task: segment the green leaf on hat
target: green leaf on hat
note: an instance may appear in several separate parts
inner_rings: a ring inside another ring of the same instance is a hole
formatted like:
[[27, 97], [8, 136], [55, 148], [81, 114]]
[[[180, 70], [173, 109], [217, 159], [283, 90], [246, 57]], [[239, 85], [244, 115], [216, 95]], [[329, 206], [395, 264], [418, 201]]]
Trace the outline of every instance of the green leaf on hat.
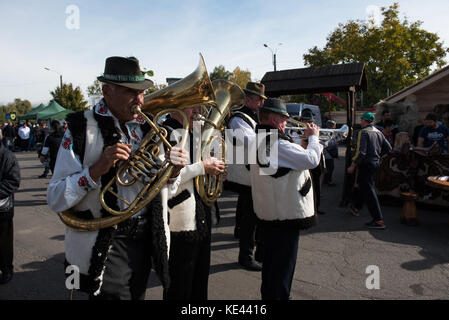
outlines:
[[142, 70], [144, 71], [142, 72], [150, 77], [154, 76], [154, 74], [153, 70]]

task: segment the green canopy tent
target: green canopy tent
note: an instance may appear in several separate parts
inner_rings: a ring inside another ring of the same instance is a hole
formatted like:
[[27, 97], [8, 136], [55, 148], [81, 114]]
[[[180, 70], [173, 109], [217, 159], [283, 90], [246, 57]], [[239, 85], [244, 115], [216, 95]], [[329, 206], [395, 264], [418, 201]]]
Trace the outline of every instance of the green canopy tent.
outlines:
[[53, 99], [50, 104], [44, 109], [36, 114], [36, 119], [40, 120], [44, 120], [53, 119], [52, 116], [62, 112], [67, 111], [68, 110], [64, 108], [55, 101]]
[[40, 112], [46, 108], [47, 108], [47, 106], [41, 103], [40, 105], [34, 108], [29, 112], [26, 114], [22, 116], [19, 116], [19, 120], [25, 120], [36, 119], [36, 115], [39, 111]]
[[65, 109], [67, 110], [63, 111], [62, 111], [55, 114], [51, 115], [49, 119], [52, 120], [65, 120], [66, 116], [69, 114], [75, 112], [72, 110]]

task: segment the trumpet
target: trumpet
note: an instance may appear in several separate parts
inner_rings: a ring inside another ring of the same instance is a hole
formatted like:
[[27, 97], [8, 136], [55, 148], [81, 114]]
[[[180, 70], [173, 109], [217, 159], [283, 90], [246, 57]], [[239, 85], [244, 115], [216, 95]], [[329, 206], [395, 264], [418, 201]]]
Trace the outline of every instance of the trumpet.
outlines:
[[[349, 132], [349, 128], [347, 125], [343, 125], [340, 129], [328, 129], [320, 128], [319, 132], [320, 130], [319, 140], [324, 142], [329, 140], [333, 138], [335, 134], [337, 136], [338, 136], [343, 139], [347, 138]], [[286, 130], [301, 131], [302, 133], [300, 136], [301, 139], [305, 138], [305, 136], [303, 132], [307, 127], [306, 123], [300, 121], [295, 119], [289, 118], [286, 122], [293, 124], [292, 126], [288, 126], [284, 129]]]

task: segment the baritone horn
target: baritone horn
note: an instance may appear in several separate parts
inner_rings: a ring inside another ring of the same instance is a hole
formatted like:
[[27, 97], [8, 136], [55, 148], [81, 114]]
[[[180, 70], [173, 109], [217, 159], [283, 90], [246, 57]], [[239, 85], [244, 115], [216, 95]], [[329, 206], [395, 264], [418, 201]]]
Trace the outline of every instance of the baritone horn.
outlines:
[[[169, 151], [172, 147], [167, 139], [167, 130], [158, 125], [160, 117], [168, 113], [178, 112], [183, 118], [183, 134], [179, 147], [184, 148], [189, 133], [189, 120], [183, 109], [199, 106], [208, 106], [213, 110], [216, 105], [214, 92], [203, 58], [200, 53], [200, 63], [193, 73], [167, 87], [145, 96], [142, 107], [136, 106], [133, 110], [148, 123], [151, 129], [143, 138], [137, 150], [133, 151], [128, 160], [123, 162], [118, 168], [115, 177], [102, 189], [99, 200], [102, 207], [111, 215], [102, 218], [86, 219], [80, 218], [70, 210], [59, 213], [61, 219], [70, 229], [78, 231], [93, 231], [114, 226], [139, 212], [150, 203], [166, 184], [173, 171], [173, 165], [159, 159], [161, 143]], [[123, 188], [130, 187], [136, 183], [142, 184], [142, 189], [133, 201], [129, 201], [118, 195], [115, 186], [119, 185]], [[118, 210], [106, 203], [105, 198], [107, 194], [114, 199], [113, 203], [118, 205]]]
[[[204, 120], [202, 131], [200, 144], [201, 148], [197, 154], [197, 162], [203, 159], [211, 156], [212, 145], [217, 141], [220, 148], [218, 156], [221, 156], [221, 160], [225, 163], [226, 147], [222, 134], [224, 129], [224, 121], [229, 112], [234, 111], [243, 107], [245, 103], [245, 95], [242, 89], [237, 85], [229, 81], [220, 79], [212, 82], [217, 105], [217, 108], [209, 108], [207, 116], [198, 116], [196, 120]], [[206, 174], [195, 178], [195, 185], [199, 195], [205, 204], [211, 207], [221, 195], [222, 190], [223, 174], [217, 176]]]

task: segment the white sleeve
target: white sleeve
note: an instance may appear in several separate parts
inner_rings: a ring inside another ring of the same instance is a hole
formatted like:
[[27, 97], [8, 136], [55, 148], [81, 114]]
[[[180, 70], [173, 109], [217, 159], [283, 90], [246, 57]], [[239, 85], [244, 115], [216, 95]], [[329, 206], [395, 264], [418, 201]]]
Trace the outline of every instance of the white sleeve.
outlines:
[[305, 149], [300, 145], [295, 143], [291, 143], [285, 140], [279, 140], [278, 156], [278, 167], [288, 168], [299, 171], [303, 170], [312, 169], [318, 166], [320, 162], [320, 157], [323, 147], [319, 142], [318, 136], [310, 136], [307, 149]]
[[180, 175], [180, 179], [181, 179], [180, 183], [182, 184], [189, 181], [189, 180], [193, 179], [198, 176], [203, 175], [205, 174], [205, 170], [203, 165], [201, 161], [200, 161], [193, 164], [187, 165], [181, 170]]
[[61, 143], [58, 153], [55, 169], [47, 190], [47, 201], [50, 208], [56, 212], [61, 212], [70, 209], [80, 202], [89, 191], [98, 188], [99, 184], [95, 183], [90, 176], [88, 167], [83, 168], [78, 156], [73, 151], [73, 140], [70, 131], [67, 129]]
[[[246, 148], [248, 144], [248, 142], [256, 141], [256, 134], [255, 130], [242, 119], [238, 117], [233, 117], [231, 121], [230, 122], [229, 126], [232, 132], [232, 137], [235, 137], [236, 139], [237, 144], [244, 144]], [[247, 139], [244, 138], [246, 137]]]

